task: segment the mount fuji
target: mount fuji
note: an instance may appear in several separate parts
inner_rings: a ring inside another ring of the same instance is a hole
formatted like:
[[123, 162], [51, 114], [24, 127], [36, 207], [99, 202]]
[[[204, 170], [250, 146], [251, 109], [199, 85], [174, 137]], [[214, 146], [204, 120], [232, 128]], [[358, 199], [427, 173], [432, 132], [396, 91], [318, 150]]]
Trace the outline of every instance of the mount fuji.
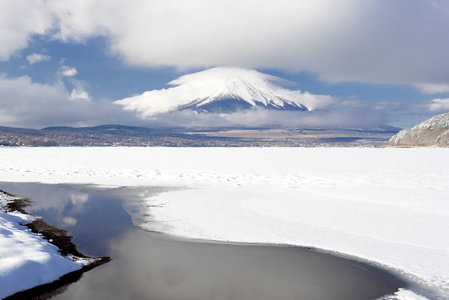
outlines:
[[229, 67], [218, 67], [182, 76], [170, 82], [171, 87], [166, 89], [147, 91], [142, 94], [113, 102], [122, 106], [125, 110], [134, 111], [144, 118], [155, 114], [186, 110], [191, 110], [197, 113], [215, 113], [226, 114], [238, 111], [259, 108], [272, 110], [309, 111], [326, 106], [333, 102], [332, 97], [324, 95], [315, 95], [308, 92], [286, 89], [276, 84], [286, 80], [254, 70]]

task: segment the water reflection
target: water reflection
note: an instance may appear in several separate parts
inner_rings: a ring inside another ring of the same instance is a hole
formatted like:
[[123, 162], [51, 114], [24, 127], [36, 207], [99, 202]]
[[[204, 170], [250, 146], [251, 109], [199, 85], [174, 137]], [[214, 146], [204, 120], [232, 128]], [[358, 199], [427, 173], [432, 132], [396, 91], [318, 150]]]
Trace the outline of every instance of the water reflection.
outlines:
[[68, 229], [73, 238], [73, 242], [77, 245], [80, 252], [91, 256], [110, 256], [110, 242], [115, 239], [119, 238], [131, 229], [135, 229], [130, 217], [122, 207], [122, 201], [118, 199], [95, 196], [73, 190], [63, 186], [36, 184], [38, 183], [1, 183], [0, 187], [5, 190], [13, 194], [32, 199], [34, 205], [26, 209], [32, 214], [41, 217], [49, 223], [58, 227]]
[[[66, 292], [55, 297], [55, 299], [347, 299], [372, 299], [395, 291], [404, 284], [390, 274], [363, 264], [308, 250], [288, 247], [266, 247], [259, 246], [185, 242], [154, 233], [145, 232], [133, 226], [131, 219], [121, 204], [132, 199], [123, 200], [89, 195], [53, 186], [35, 185], [36, 189], [33, 193], [31, 185], [17, 186], [20, 191], [11, 189], [7, 186], [0, 184], [0, 188], [22, 196], [30, 196], [37, 204], [30, 209], [33, 213], [43, 216], [48, 222], [59, 226], [66, 225], [75, 237], [74, 242], [80, 244], [80, 250], [93, 255], [111, 255], [114, 261], [86, 273], [77, 283], [71, 285]], [[24, 189], [32, 194], [24, 194]]]

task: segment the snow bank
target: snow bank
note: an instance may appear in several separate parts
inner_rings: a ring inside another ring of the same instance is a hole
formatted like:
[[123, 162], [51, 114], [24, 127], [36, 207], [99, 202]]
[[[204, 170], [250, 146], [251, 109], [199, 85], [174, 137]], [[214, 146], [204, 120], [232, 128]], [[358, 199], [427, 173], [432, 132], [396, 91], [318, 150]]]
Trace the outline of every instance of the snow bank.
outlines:
[[427, 298], [421, 296], [416, 294], [411, 291], [403, 289], [398, 289], [400, 290], [393, 295], [389, 295], [378, 300], [426, 300]]
[[11, 201], [13, 197], [4, 194], [0, 192], [0, 299], [13, 294], [19, 291], [31, 288], [35, 286], [51, 282], [65, 274], [79, 269], [84, 265], [82, 261], [73, 261], [60, 255], [57, 248], [29, 230], [23, 225], [32, 221], [33, 217], [19, 213], [4, 213], [1, 209], [7, 201]]
[[0, 181], [39, 181], [49, 183], [92, 183], [117, 186], [134, 185], [186, 187], [146, 198], [146, 204], [153, 221], [141, 225], [145, 228], [159, 230], [172, 234], [196, 238], [243, 242], [284, 243], [315, 247], [361, 258], [387, 267], [415, 282], [408, 290], [401, 290], [389, 299], [418, 299], [422, 296], [432, 299], [449, 299], [449, 180], [449, 149], [413, 149], [235, 148], [5, 148], [0, 150]]

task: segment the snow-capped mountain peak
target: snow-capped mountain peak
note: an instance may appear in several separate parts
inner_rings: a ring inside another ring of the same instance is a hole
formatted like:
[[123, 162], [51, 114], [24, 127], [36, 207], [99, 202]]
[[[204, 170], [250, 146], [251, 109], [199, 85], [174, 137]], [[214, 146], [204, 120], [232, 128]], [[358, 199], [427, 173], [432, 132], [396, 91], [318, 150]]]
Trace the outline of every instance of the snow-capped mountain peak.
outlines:
[[333, 98], [326, 96], [314, 95], [286, 89], [274, 84], [282, 79], [253, 70], [228, 67], [218, 67], [207, 70], [182, 76], [170, 82], [171, 87], [167, 89], [149, 91], [137, 96], [123, 99], [115, 102], [116, 104], [123, 105], [125, 109], [139, 111], [143, 117], [154, 114], [179, 110], [191, 109], [198, 112], [211, 112], [228, 113], [243, 109], [258, 107], [281, 110], [311, 110], [331, 102]]

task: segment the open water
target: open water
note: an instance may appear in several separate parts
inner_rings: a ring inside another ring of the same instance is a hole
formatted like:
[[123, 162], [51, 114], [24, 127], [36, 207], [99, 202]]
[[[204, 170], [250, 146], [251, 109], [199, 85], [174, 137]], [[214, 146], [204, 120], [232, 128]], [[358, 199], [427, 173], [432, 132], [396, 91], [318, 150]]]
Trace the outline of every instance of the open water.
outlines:
[[[21, 197], [29, 197], [35, 204], [27, 209], [32, 214], [40, 216], [49, 223], [61, 228], [69, 229], [80, 252], [93, 256], [111, 256], [113, 260], [108, 263], [83, 274], [80, 280], [69, 285], [64, 292], [54, 297], [54, 299], [251, 299], [303, 299], [350, 300], [375, 299], [405, 286], [404, 282], [386, 271], [370, 265], [313, 250], [296, 247], [208, 242], [175, 238], [158, 233], [141, 230], [134, 223], [139, 222], [140, 210], [138, 193], [142, 190], [130, 188], [104, 190], [89, 186], [63, 185], [49, 185], [34, 183], [0, 183], [0, 189]], [[161, 188], [146, 188], [148, 192], [158, 193]]]

